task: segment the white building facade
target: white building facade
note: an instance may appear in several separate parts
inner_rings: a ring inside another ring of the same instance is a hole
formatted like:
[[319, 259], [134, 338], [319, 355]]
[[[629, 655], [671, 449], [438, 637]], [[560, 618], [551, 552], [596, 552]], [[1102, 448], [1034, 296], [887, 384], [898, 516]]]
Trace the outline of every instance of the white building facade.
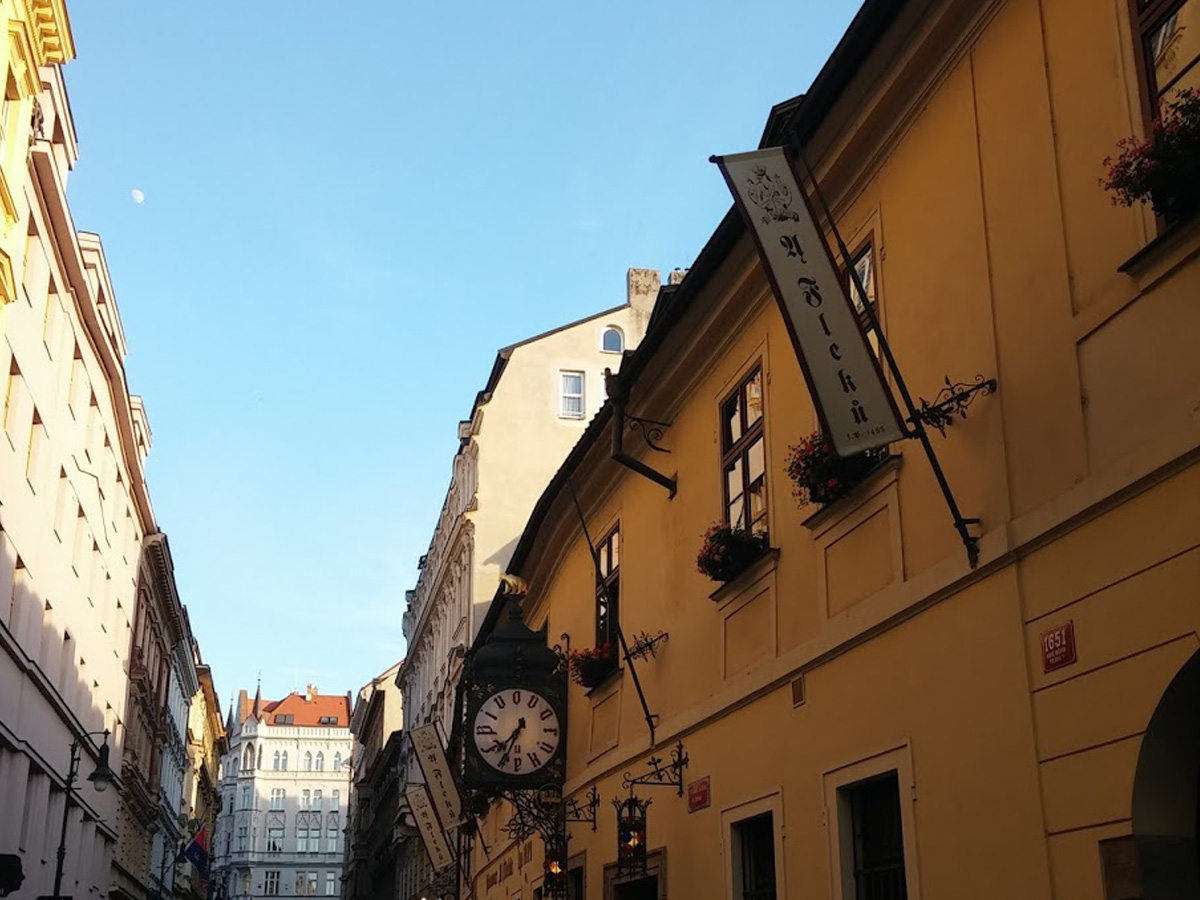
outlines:
[[229, 900], [268, 897], [338, 896], [341, 890], [346, 806], [349, 802], [352, 744], [349, 695], [321, 695], [310, 685], [304, 694], [293, 693], [279, 701], [263, 701], [258, 694], [251, 703], [243, 690], [227, 727], [230, 750], [222, 758], [220, 788], [222, 802], [212, 849], [213, 881]]
[[[60, 65], [74, 53], [62, 4], [5, 3], [11, 39], [7, 83], [19, 82], [18, 96], [6, 95], [0, 139], [0, 430], [0, 852], [20, 857], [25, 880], [14, 900], [52, 894], [63, 814], [67, 825], [61, 894], [77, 897], [107, 896], [116, 839], [120, 783], [101, 793], [89, 782], [107, 729], [111, 770], [122, 772], [132, 622], [143, 538], [157, 531], [142, 468], [151, 436], [141, 404], [125, 380], [126, 343], [100, 237], [75, 229], [65, 190], [78, 148]], [[65, 790], [72, 744], [80, 746], [80, 765], [70, 798]], [[48, 37], [62, 44], [58, 53], [47, 53]]]
[[[477, 397], [469, 419], [459, 424], [460, 446], [453, 463], [453, 475], [427, 555], [422, 559], [417, 586], [407, 593], [403, 625], [408, 654], [395, 679], [402, 691], [405, 729], [436, 720], [449, 735], [455, 689], [461, 673], [462, 657], [480, 626], [515, 544], [536, 500], [605, 399], [603, 370], [618, 371], [623, 353], [636, 347], [644, 334], [662, 282], [656, 270], [630, 269], [627, 274], [627, 303], [500, 350], [487, 384]], [[422, 853], [418, 846], [404, 857], [401, 900], [420, 896]], [[403, 782], [422, 780], [406, 745], [401, 756]], [[671, 283], [677, 283], [683, 273], [672, 273]]]

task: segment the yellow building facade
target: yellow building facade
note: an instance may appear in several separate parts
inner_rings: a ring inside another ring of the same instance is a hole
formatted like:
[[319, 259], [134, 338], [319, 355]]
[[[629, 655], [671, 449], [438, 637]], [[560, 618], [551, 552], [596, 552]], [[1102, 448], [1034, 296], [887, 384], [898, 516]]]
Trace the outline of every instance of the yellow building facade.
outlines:
[[[944, 381], [997, 377], [1000, 389], [932, 439], [964, 515], [979, 517], [979, 565], [970, 567], [921, 446], [903, 441], [841, 501], [799, 507], [785, 470], [790, 448], [818, 425], [785, 325], [738, 212], [726, 215], [680, 286], [662, 291], [643, 344], [621, 364], [627, 413], [665, 423], [662, 454], [643, 448], [636, 458], [677, 480], [676, 493], [612, 460], [613, 407], [606, 403], [541, 498], [508, 566], [527, 585], [525, 620], [576, 650], [597, 640], [597, 579], [587, 537], [600, 549], [605, 577], [618, 586], [620, 625], [627, 638], [667, 632], [666, 642], [590, 690], [570, 687], [566, 796], [601, 795], [597, 824], [570, 824], [571, 893], [588, 898], [1031, 898], [1087, 900], [1197, 896], [1200, 746], [1200, 370], [1192, 344], [1200, 329], [1200, 220], [1164, 225], [1146, 209], [1114, 207], [1098, 182], [1119, 137], [1142, 133], [1158, 90], [1152, 57], [1166, 16], [1195, 14], [1197, 1], [1157, 5], [1153, 22], [1124, 0], [868, 0], [806, 96], [775, 108], [762, 143], [804, 145], [912, 392], [932, 399]], [[481, 822], [464, 895], [489, 900], [540, 897], [542, 842], [506, 840], [507, 804], [495, 804]], [[618, 879], [614, 800], [629, 796], [625, 776], [645, 774], [651, 755], [666, 761], [680, 741], [687, 756], [683, 797], [670, 787], [635, 786], [647, 809], [648, 877]], [[696, 571], [703, 532], [740, 505], [743, 487], [773, 549], [723, 587]], [[634, 666], [655, 724], [653, 741], [632, 679]], [[745, 447], [749, 481], [726, 480]], [[1172, 78], [1200, 73], [1184, 58]], [[499, 618], [498, 596], [480, 639]]]
[[36, 140], [45, 138], [45, 117], [39, 96], [44, 89], [39, 67], [56, 67], [71, 61], [76, 53], [64, 0], [4, 0], [3, 9], [6, 22], [7, 52], [4, 57], [3, 96], [0, 100], [0, 335], [4, 330], [4, 307], [17, 299], [27, 242], [27, 232], [18, 225], [27, 220], [30, 201], [25, 192], [30, 180], [28, 151]]

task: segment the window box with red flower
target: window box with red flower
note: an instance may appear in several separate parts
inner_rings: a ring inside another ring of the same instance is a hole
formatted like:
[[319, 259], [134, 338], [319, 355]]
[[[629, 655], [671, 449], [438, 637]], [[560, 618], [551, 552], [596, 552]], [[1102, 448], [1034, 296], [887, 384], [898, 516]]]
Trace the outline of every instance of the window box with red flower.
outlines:
[[887, 458], [886, 449], [865, 452], [844, 458], [838, 456], [829, 442], [817, 431], [791, 446], [786, 468], [787, 473], [793, 484], [793, 496], [800, 507], [812, 504], [827, 505], [845, 497]]
[[595, 647], [570, 651], [569, 660], [570, 674], [573, 681], [589, 690], [598, 686], [617, 670], [616, 649], [612, 643], [605, 643]]
[[1148, 202], [1169, 226], [1184, 221], [1200, 211], [1200, 94], [1192, 89], [1183, 89], [1172, 97], [1163, 99], [1160, 115], [1151, 124], [1150, 133], [1144, 141], [1130, 136], [1117, 143], [1118, 156], [1104, 159], [1107, 175], [1100, 183], [1113, 194], [1112, 203], [1128, 206]]
[[697, 570], [714, 581], [728, 582], [736, 578], [769, 549], [768, 540], [766, 534], [733, 527], [723, 522], [719, 522], [712, 525], [704, 534], [702, 546], [697, 557]]

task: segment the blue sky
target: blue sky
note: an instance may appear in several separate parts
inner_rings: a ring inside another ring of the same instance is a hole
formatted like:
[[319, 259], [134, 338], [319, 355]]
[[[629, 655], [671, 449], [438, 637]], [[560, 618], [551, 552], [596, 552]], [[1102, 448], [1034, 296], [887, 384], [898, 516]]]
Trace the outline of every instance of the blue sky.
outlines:
[[327, 694], [356, 689], [405, 654], [399, 620], [447, 488], [457, 429], [501, 346], [623, 301], [627, 267], [688, 267], [731, 202], [709, 155], [754, 149], [771, 105], [806, 89], [857, 9], [857, 1], [730, 4], [702, 2], [464, 4], [257, 2], [221, 7], [190, 2], [75, 2], [69, 6], [79, 56], [65, 70], [82, 155], [68, 187], [77, 227], [102, 234], [130, 349], [127, 368], [131, 390], [144, 396], [154, 437], [147, 474], [159, 525], [169, 535], [180, 592], [222, 699], [261, 676], [268, 697], [314, 681]]

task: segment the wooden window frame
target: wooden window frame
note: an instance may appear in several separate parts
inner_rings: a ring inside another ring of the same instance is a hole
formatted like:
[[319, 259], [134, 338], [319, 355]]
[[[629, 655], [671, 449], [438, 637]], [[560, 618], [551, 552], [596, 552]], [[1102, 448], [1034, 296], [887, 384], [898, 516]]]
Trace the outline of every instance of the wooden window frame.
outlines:
[[865, 253], [870, 252], [872, 259], [872, 280], [875, 290], [873, 303], [868, 299], [864, 306], [869, 302], [876, 321], [882, 323], [880, 317], [879, 283], [878, 274], [879, 253], [873, 230], [861, 240], [850, 254], [850, 267], [843, 269], [840, 274], [851, 303], [860, 322], [864, 333], [869, 336], [872, 332], [871, 317], [864, 312], [859, 312], [855, 303], [856, 289], [851, 273], [852, 269], [856, 269], [859, 261]]
[[1170, 83], [1161, 87], [1156, 84], [1153, 68], [1153, 60], [1149, 59], [1146, 51], [1148, 40], [1169, 15], [1182, 9], [1190, 0], [1149, 0], [1143, 4], [1140, 0], [1128, 0], [1130, 20], [1131, 36], [1134, 40], [1134, 50], [1145, 130], [1149, 132], [1151, 124], [1158, 116], [1158, 98], [1179, 81], [1196, 66], [1200, 66], [1200, 58], [1193, 60], [1191, 64], [1178, 73]]
[[[725, 395], [718, 408], [721, 451], [721, 475], [723, 506], [723, 520], [733, 528], [737, 525], [730, 516], [729, 471], [740, 459], [742, 484], [742, 518], [744, 528], [751, 531], [761, 521], [762, 525], [761, 534], [769, 535], [770, 504], [767, 495], [767, 452], [765, 428], [766, 416], [766, 376], [761, 357], [738, 380], [736, 386]], [[760, 402], [761, 412], [754, 424], [747, 425], [746, 387], [758, 376], [761, 394]], [[763, 456], [763, 471], [760, 477], [750, 480], [749, 450], [758, 440], [762, 440]], [[735, 399], [739, 405], [739, 436], [735, 440], [727, 431], [727, 408]], [[752, 518], [751, 504], [751, 487], [761, 481], [764, 498], [764, 510], [758, 518]]]
[[[596, 547], [599, 569], [597, 573], [595, 619], [595, 647], [607, 643], [616, 645], [620, 611], [620, 565], [621, 547], [620, 524], [618, 523], [607, 531]], [[613, 668], [616, 669], [616, 656], [614, 652]], [[614, 554], [618, 562], [613, 566]], [[612, 553], [615, 545], [616, 553]]]

